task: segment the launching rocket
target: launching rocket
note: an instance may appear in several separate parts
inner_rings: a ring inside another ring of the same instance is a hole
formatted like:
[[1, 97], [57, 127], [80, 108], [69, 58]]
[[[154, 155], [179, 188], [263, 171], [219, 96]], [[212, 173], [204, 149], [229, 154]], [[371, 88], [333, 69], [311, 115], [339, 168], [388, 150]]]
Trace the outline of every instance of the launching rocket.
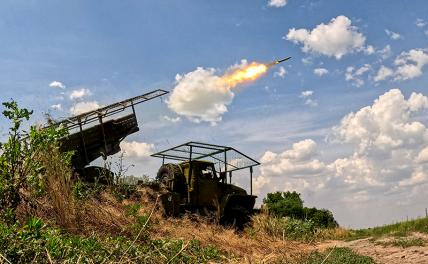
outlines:
[[271, 67], [278, 64], [288, 60], [292, 58], [290, 57], [286, 57], [286, 58], [279, 60], [271, 62], [266, 64], [267, 67]]

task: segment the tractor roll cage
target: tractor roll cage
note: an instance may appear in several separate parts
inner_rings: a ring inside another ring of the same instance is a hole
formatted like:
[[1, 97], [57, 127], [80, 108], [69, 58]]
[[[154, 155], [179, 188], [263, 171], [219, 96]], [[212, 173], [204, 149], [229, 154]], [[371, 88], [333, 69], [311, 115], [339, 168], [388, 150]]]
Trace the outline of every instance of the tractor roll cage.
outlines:
[[192, 161], [209, 161], [213, 163], [217, 172], [223, 172], [227, 175], [229, 172], [229, 183], [231, 183], [232, 173], [234, 171], [250, 168], [250, 192], [252, 195], [252, 181], [253, 167], [260, 165], [260, 163], [232, 147], [191, 141], [153, 154], [150, 156], [155, 157], [162, 158], [163, 164], [165, 163], [165, 160], [174, 160], [184, 162], [189, 162], [190, 165]]

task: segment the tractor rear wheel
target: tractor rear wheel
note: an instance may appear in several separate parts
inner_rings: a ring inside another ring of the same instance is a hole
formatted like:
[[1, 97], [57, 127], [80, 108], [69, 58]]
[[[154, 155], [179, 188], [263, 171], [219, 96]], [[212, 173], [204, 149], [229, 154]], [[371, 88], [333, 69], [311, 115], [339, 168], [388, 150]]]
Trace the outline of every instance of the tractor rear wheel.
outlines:
[[167, 189], [168, 191], [181, 193], [182, 191], [183, 193], [184, 183], [184, 176], [182, 171], [179, 165], [175, 164], [166, 164], [162, 165], [157, 174], [156, 180], [159, 182], [161, 187]]

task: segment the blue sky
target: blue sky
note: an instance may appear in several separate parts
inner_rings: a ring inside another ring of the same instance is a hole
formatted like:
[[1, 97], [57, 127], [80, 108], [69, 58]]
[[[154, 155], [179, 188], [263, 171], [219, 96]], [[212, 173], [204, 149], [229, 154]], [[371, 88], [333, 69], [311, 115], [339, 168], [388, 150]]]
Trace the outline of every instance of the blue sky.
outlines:
[[[332, 209], [342, 225], [356, 227], [387, 223], [423, 214], [427, 197], [422, 191], [428, 186], [424, 152], [428, 139], [425, 97], [428, 93], [426, 67], [428, 63], [428, 4], [424, 1], [269, 1], [67, 1], [15, 1], [0, 2], [0, 101], [12, 98], [24, 106], [35, 110], [34, 121], [42, 122], [44, 113], [48, 112], [57, 118], [70, 116], [72, 107], [76, 109], [107, 104], [160, 88], [173, 92], [181, 84], [183, 91], [210, 105], [223, 106], [228, 110], [214, 114], [215, 123], [200, 115], [203, 110], [190, 107], [187, 111], [196, 111], [196, 116], [171, 107], [172, 98], [151, 101], [137, 107], [142, 131], [126, 139], [129, 163], [135, 164], [130, 173], [155, 175], [159, 162], [146, 156], [151, 152], [191, 140], [231, 145], [262, 161], [263, 165], [257, 171], [257, 192], [261, 198], [269, 191], [298, 190], [308, 205]], [[206, 79], [196, 88], [191, 85], [198, 66], [211, 77], [219, 76], [245, 58], [248, 62], [268, 62], [292, 55], [291, 61], [274, 67], [256, 81], [231, 89], [229, 94], [205, 94]], [[236, 183], [248, 188], [247, 174], [236, 175]], [[0, 133], [6, 133], [6, 121], [0, 118]], [[280, 76], [281, 66], [286, 73]], [[176, 79], [178, 73], [183, 79]]]

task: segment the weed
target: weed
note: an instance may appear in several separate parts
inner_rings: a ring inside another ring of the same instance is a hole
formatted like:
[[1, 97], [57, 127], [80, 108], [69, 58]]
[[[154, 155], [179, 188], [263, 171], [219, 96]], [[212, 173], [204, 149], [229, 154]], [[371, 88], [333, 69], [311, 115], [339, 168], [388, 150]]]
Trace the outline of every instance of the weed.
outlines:
[[381, 245], [386, 247], [389, 246], [400, 247], [405, 248], [415, 246], [425, 246], [426, 242], [426, 241], [420, 238], [417, 238], [411, 237], [409, 238], [394, 238], [393, 240], [385, 241], [374, 241], [375, 244]]
[[330, 248], [322, 252], [313, 252], [308, 256], [302, 258], [298, 263], [307, 264], [317, 264], [321, 263], [328, 264], [344, 264], [342, 263], [351, 264], [374, 264], [375, 262], [371, 257], [365, 256], [360, 255], [348, 248]]

